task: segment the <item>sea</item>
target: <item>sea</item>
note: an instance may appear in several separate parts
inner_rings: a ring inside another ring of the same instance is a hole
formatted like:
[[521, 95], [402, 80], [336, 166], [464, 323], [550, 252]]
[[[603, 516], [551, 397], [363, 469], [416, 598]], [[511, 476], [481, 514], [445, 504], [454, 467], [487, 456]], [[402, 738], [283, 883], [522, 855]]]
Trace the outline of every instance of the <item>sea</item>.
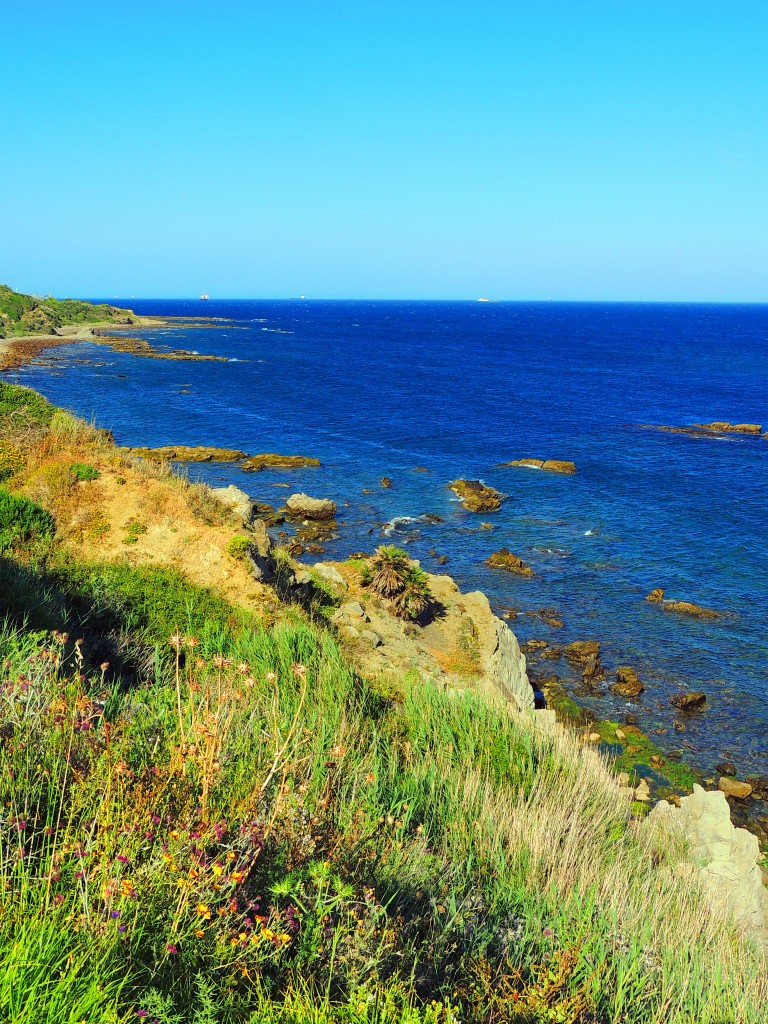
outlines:
[[[10, 375], [65, 407], [110, 429], [120, 445], [207, 445], [318, 457], [321, 467], [247, 474], [230, 464], [191, 464], [185, 472], [214, 486], [235, 484], [256, 499], [278, 506], [295, 490], [338, 502], [337, 528], [324, 553], [303, 560], [342, 559], [385, 543], [401, 545], [429, 571], [451, 573], [463, 590], [483, 590], [523, 642], [537, 638], [559, 647], [573, 640], [598, 639], [609, 683], [616, 665], [634, 666], [647, 688], [636, 702], [614, 696], [609, 690], [579, 699], [603, 717], [634, 714], [663, 750], [673, 750], [707, 774], [723, 759], [735, 761], [739, 775], [768, 772], [768, 439], [725, 434], [703, 438], [648, 428], [718, 421], [768, 423], [768, 305], [511, 302], [109, 300], [146, 315], [221, 318], [193, 328], [164, 327], [137, 332], [154, 344], [223, 356], [224, 361], [157, 361], [83, 342], [51, 350]], [[456, 478], [480, 479], [507, 495], [500, 511], [482, 516], [466, 511], [447, 485]], [[644, 597], [660, 586], [669, 598], [692, 601], [722, 613], [713, 621], [667, 612]], [[487, 556], [504, 546], [524, 559], [536, 573], [528, 580], [486, 567]], [[671, 695], [690, 689], [707, 693], [706, 711], [683, 716], [684, 731], [676, 731]], [[499, 465], [525, 457], [573, 460], [578, 472], [567, 475]], [[573, 689], [579, 679], [563, 660], [545, 663]]]

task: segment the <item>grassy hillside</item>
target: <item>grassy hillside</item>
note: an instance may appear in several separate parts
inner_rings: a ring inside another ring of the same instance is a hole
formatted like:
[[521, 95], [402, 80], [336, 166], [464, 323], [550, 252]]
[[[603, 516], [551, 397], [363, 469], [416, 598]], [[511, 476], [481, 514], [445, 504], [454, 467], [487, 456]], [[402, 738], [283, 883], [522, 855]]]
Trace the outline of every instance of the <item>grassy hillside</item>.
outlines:
[[130, 323], [133, 319], [132, 311], [105, 304], [96, 305], [78, 300], [69, 299], [61, 300], [50, 297], [40, 298], [22, 294], [14, 291], [5, 285], [0, 285], [0, 338], [18, 335], [51, 333], [55, 328], [76, 324], [88, 324], [100, 322]]
[[[239, 605], [202, 580], [190, 553], [186, 571], [138, 559], [130, 526], [102, 519], [117, 488], [165, 501], [180, 532], [225, 551], [233, 523], [216, 517], [201, 491], [119, 454], [103, 434], [54, 409], [32, 391], [0, 383], [0, 649], [0, 1018], [20, 1024], [149, 1021], [161, 1024], [487, 1024], [549, 1022], [564, 1024], [763, 1024], [768, 989], [764, 956], [713, 912], [688, 873], [672, 869], [685, 853], [638, 829], [606, 763], [566, 733], [541, 731], [530, 717], [512, 717], [504, 705], [403, 680], [396, 698], [353, 671], [335, 634], [322, 621], [260, 589]], [[123, 536], [123, 556], [105, 558], [99, 537]], [[230, 554], [232, 595], [242, 564]], [[157, 533], [155, 563], [164, 551]]]

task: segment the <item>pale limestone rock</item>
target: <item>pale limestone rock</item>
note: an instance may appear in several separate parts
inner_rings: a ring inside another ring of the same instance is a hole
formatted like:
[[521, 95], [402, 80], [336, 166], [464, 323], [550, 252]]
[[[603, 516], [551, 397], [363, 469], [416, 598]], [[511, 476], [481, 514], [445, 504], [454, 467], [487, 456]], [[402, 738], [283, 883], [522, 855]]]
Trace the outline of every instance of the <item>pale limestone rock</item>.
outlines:
[[310, 520], [329, 520], [335, 518], [337, 507], [333, 500], [326, 498], [315, 498], [302, 493], [294, 493], [286, 501], [286, 508], [292, 517]]
[[668, 828], [677, 830], [687, 839], [691, 859], [697, 865], [703, 885], [714, 904], [727, 911], [739, 927], [761, 939], [768, 940], [768, 893], [762, 883], [757, 838], [745, 830], [733, 826], [726, 797], [720, 790], [707, 792], [698, 785], [694, 785], [693, 794], [681, 799], [679, 809], [663, 801], [654, 806], [648, 821], [668, 823]]
[[487, 596], [478, 590], [463, 596], [462, 600], [478, 631], [480, 655], [484, 681], [503, 695], [506, 699], [512, 700], [521, 711], [534, 711], [534, 694], [527, 675], [525, 655], [521, 651], [517, 638], [505, 623], [492, 613]]
[[724, 776], [719, 779], [718, 789], [724, 793], [726, 797], [731, 797], [742, 800], [748, 798], [752, 792], [752, 786], [748, 783]]
[[641, 802], [650, 802], [650, 789], [646, 779], [642, 778], [634, 791], [634, 799]]
[[329, 584], [335, 589], [345, 593], [348, 591], [348, 586], [344, 578], [338, 570], [332, 565], [320, 562], [318, 562], [313, 567], [314, 572], [325, 582]]
[[212, 488], [211, 493], [224, 505], [234, 512], [245, 524], [251, 524], [254, 516], [254, 503], [247, 493], [233, 485], [225, 487]]
[[275, 567], [272, 543], [263, 520], [257, 518], [252, 525], [252, 533], [251, 544], [248, 550], [248, 556], [255, 579], [259, 581], [268, 582], [272, 577]]

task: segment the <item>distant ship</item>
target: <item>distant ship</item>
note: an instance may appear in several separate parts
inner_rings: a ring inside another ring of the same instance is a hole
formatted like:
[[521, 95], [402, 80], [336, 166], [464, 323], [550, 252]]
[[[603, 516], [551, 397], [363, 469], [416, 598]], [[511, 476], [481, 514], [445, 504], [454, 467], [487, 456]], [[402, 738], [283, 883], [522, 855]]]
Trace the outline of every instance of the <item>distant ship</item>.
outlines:
[[476, 300], [476, 301], [481, 302], [489, 302], [493, 301], [490, 298], [486, 297], [481, 297]]
[[206, 293], [202, 293], [200, 296], [200, 300], [209, 300], [209, 295]]

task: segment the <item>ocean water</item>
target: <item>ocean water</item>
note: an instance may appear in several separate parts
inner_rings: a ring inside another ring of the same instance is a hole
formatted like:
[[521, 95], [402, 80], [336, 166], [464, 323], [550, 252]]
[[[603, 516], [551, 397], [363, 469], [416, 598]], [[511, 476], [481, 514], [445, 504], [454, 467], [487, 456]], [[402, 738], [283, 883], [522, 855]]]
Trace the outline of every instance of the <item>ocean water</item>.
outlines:
[[[520, 609], [510, 624], [521, 640], [537, 637], [559, 645], [577, 639], [600, 639], [606, 666], [634, 665], [647, 687], [638, 703], [607, 695], [586, 700], [599, 714], [622, 716], [631, 709], [665, 749], [680, 749], [688, 761], [709, 772], [721, 757], [733, 757], [741, 772], [768, 772], [768, 440], [736, 437], [702, 438], [642, 429], [643, 424], [683, 425], [714, 420], [768, 422], [768, 305], [234, 301], [123, 301], [140, 313], [228, 318], [216, 327], [143, 331], [153, 343], [226, 356], [229, 362], [177, 362], [145, 359], [85, 343], [52, 350], [14, 375], [59, 403], [112, 429], [119, 444], [204, 444], [319, 457], [321, 468], [245, 474], [235, 466], [189, 466], [189, 473], [215, 485], [234, 483], [260, 500], [279, 504], [292, 490], [333, 497], [339, 505], [338, 531], [322, 558], [342, 558], [388, 540], [403, 546], [430, 571], [449, 572], [464, 589], [483, 589], [497, 610]], [[479, 478], [509, 495], [499, 513], [480, 516], [465, 511], [445, 485], [456, 477]], [[654, 587], [723, 612], [717, 621], [701, 621], [665, 612], [643, 599]], [[686, 732], [674, 732], [670, 694], [686, 688], [705, 690], [708, 710], [686, 718]], [[490, 570], [483, 560], [504, 545], [530, 563], [537, 575], [530, 581]], [[500, 462], [523, 457], [571, 459], [579, 466], [575, 477], [499, 466]], [[530, 611], [555, 607], [566, 625], [554, 630]], [[563, 661], [547, 667], [574, 683]], [[444, 571], [429, 551], [449, 556]], [[427, 524], [418, 518], [432, 512], [443, 522]]]

